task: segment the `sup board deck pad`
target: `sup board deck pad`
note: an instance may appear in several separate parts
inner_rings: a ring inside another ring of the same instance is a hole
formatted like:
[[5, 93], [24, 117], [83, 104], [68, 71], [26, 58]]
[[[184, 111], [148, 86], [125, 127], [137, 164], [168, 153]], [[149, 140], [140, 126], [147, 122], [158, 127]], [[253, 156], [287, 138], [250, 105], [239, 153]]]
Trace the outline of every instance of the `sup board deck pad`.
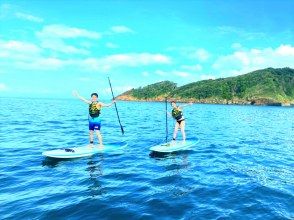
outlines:
[[191, 148], [196, 145], [199, 141], [199, 139], [194, 140], [178, 141], [172, 141], [165, 143], [154, 146], [151, 147], [150, 150], [153, 151], [166, 153], [179, 151], [186, 150], [190, 149]]
[[112, 144], [107, 144], [102, 147], [101, 147], [98, 145], [88, 145], [80, 147], [68, 148], [53, 150], [43, 152], [42, 155], [46, 157], [57, 158], [75, 158], [91, 156], [97, 153], [101, 152], [110, 151], [114, 151], [119, 150], [128, 145], [126, 144], [122, 145]]

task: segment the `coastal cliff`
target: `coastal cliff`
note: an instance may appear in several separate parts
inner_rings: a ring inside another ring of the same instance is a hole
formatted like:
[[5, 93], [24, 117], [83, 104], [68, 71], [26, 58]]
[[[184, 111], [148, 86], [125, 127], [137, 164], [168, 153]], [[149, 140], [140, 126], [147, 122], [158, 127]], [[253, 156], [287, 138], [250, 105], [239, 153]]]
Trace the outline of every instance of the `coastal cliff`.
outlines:
[[208, 103], [213, 104], [229, 104], [252, 105], [268, 105], [287, 106], [294, 105], [294, 69], [288, 68], [279, 68], [277, 69], [271, 68], [258, 70], [242, 75], [234, 77], [223, 78], [212, 80], [205, 80], [191, 83], [178, 87], [176, 83], [168, 81], [159, 82], [144, 87], [134, 88], [121, 94], [115, 98], [118, 100], [131, 101], [164, 101], [166, 96], [170, 100], [175, 100], [181, 102]]

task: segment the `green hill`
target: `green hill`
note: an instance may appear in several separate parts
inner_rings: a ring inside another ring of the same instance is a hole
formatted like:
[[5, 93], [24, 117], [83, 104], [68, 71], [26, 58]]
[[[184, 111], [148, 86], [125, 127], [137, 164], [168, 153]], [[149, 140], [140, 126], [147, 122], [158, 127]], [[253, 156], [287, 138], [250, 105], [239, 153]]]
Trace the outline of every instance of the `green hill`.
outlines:
[[140, 87], [136, 89], [132, 89], [122, 94], [117, 97], [116, 98], [120, 100], [141, 100], [141, 101], [145, 100], [149, 101], [156, 100], [160, 101], [164, 99], [165, 97], [170, 95], [171, 91], [173, 91], [177, 88], [176, 83], [175, 83], [168, 81], [162, 81], [164, 82], [160, 82], [149, 85], [144, 87]]
[[120, 100], [157, 101], [162, 101], [166, 97], [185, 102], [190, 101], [202, 103], [240, 104], [261, 104], [276, 105], [285, 104], [287, 105], [294, 104], [294, 69], [288, 68], [282, 68], [278, 69], [270, 68], [259, 70], [247, 74], [234, 77], [222, 78], [214, 80], [205, 80], [192, 83], [179, 87], [177, 87], [175, 83], [169, 81], [165, 81], [149, 85], [145, 87], [130, 90], [116, 97]]

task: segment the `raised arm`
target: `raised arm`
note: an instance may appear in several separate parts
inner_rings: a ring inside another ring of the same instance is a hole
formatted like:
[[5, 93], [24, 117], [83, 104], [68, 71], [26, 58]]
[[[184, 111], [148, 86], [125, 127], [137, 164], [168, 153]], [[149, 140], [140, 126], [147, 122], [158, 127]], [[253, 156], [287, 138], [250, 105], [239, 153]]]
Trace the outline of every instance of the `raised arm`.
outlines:
[[88, 104], [92, 104], [90, 103], [92, 102], [79, 95], [77, 91], [75, 89], [72, 93], [74, 97], [75, 97]]
[[188, 102], [190, 103], [179, 106], [177, 107], [181, 108], [194, 104], [192, 102]]
[[113, 100], [111, 103], [107, 104], [100, 102], [101, 106], [104, 107], [109, 107], [113, 105], [116, 101], [117, 100]]
[[166, 114], [170, 117], [172, 117], [172, 114], [170, 112], [166, 111]]

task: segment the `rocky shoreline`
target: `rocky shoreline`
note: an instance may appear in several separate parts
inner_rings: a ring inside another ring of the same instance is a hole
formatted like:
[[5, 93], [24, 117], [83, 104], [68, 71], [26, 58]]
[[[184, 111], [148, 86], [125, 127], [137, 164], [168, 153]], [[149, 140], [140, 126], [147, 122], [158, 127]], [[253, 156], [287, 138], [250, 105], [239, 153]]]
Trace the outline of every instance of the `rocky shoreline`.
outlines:
[[[263, 98], [256, 98], [248, 100], [232, 99], [234, 100], [218, 99], [212, 99], [214, 98], [208, 99], [185, 99], [173, 97], [167, 99], [170, 101], [173, 100], [177, 102], [187, 103], [192, 102], [192, 103], [207, 104], [212, 104], [233, 105], [246, 105], [267, 106], [282, 106], [289, 107], [294, 106], [294, 102], [281, 102], [274, 100]], [[121, 96], [116, 97], [116, 100], [123, 101], [144, 102], [164, 102], [166, 98], [162, 96], [160, 97], [149, 99], [151, 98], [143, 99], [138, 99], [134, 97], [125, 95], [121, 95]]]

